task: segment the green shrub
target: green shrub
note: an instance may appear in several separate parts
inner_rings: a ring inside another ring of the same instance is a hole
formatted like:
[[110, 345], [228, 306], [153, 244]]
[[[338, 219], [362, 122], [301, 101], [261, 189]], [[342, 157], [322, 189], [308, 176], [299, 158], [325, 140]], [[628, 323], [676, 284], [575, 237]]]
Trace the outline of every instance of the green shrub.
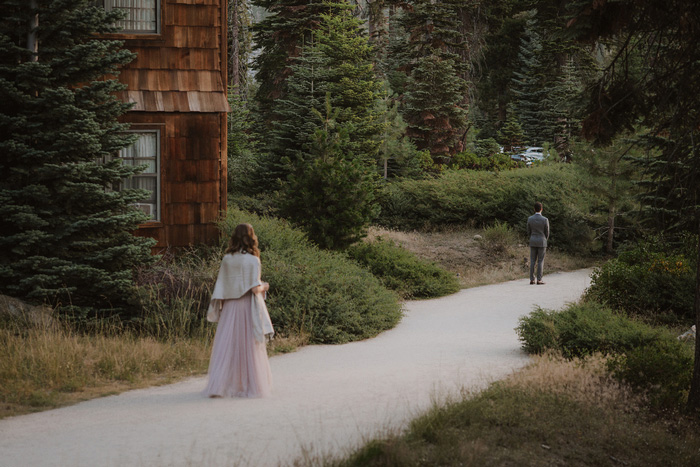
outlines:
[[403, 230], [421, 229], [463, 224], [489, 225], [498, 220], [507, 223], [524, 236], [526, 232], [526, 219], [532, 214], [534, 201], [543, 201], [545, 214], [553, 225], [549, 245], [571, 252], [587, 252], [591, 249], [593, 236], [588, 217], [593, 194], [584, 189], [578, 168], [571, 165], [557, 164], [549, 166], [540, 166], [529, 169], [495, 172], [450, 170], [433, 179], [395, 181], [387, 184], [380, 199], [381, 213], [377, 222], [387, 227]]
[[695, 275], [695, 263], [696, 251], [689, 251], [685, 245], [693, 242], [677, 245], [670, 245], [656, 239], [651, 239], [637, 244], [632, 248], [621, 253], [618, 258], [611, 260], [593, 271], [590, 288], [586, 292], [587, 297], [632, 315], [637, 315], [656, 322], [677, 323], [675, 322], [690, 323], [694, 318], [693, 310]]
[[485, 228], [483, 232], [483, 245], [493, 252], [502, 252], [507, 251], [509, 247], [517, 242], [518, 236], [514, 229], [509, 224], [497, 220], [492, 225]]
[[141, 334], [167, 340], [168, 339], [190, 337], [210, 337], [210, 327], [206, 321], [206, 311], [217, 274], [221, 255], [219, 248], [202, 248], [192, 249], [176, 254], [170, 251], [161, 256], [154, 264], [142, 267], [137, 272], [138, 296], [141, 313], [130, 320], [128, 324]]
[[246, 222], [253, 225], [260, 243], [263, 279], [271, 284], [267, 303], [273, 323], [277, 331], [284, 335], [295, 334], [308, 335], [311, 343], [342, 343], [371, 337], [396, 325], [401, 315], [401, 308], [396, 294], [383, 287], [380, 281], [369, 272], [340, 253], [321, 250], [310, 243], [304, 233], [291, 227], [284, 221], [231, 210], [221, 224], [225, 240], [238, 223]]
[[645, 390], [649, 396], [651, 405], [660, 409], [669, 409], [681, 407], [686, 403], [692, 377], [694, 357], [692, 347], [671, 337], [667, 337], [633, 349], [615, 357], [609, 361], [608, 367], [616, 377], [635, 387]]
[[516, 164], [508, 155], [499, 153], [488, 155], [478, 155], [472, 152], [465, 151], [454, 155], [451, 160], [450, 167], [456, 169], [463, 169], [489, 171], [495, 171], [506, 170], [514, 168]]
[[663, 335], [662, 331], [640, 322], [635, 321], [598, 304], [589, 302], [573, 304], [562, 311], [555, 311], [538, 308], [528, 316], [520, 318], [516, 331], [525, 351], [539, 354], [549, 349], [559, 351], [567, 358], [581, 357], [600, 352], [606, 354], [620, 353], [656, 341]]
[[459, 283], [456, 276], [433, 263], [422, 260], [403, 248], [390, 241], [379, 238], [375, 241], [358, 243], [350, 247], [347, 252], [350, 257], [370, 270], [373, 274], [379, 278], [386, 287], [397, 292], [404, 298], [428, 298], [437, 297], [454, 293], [460, 289]]
[[521, 319], [516, 330], [526, 352], [540, 354], [548, 350], [558, 351], [567, 358], [584, 357], [599, 352], [611, 356], [607, 367], [617, 379], [644, 390], [649, 394], [651, 406], [658, 408], [672, 408], [681, 406], [687, 398], [693, 369], [693, 349], [688, 344], [681, 342], [669, 331], [663, 328], [656, 328], [613, 311], [596, 303], [586, 302], [581, 304], [571, 305], [561, 312], [539, 309]]

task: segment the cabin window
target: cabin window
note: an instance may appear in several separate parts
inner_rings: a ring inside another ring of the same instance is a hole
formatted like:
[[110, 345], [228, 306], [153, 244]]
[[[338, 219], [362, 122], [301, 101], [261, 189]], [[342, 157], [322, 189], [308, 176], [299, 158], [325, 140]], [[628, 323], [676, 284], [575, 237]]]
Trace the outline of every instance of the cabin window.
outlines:
[[131, 34], [156, 34], [160, 32], [160, 0], [103, 0], [102, 3], [107, 12], [114, 9], [121, 9], [125, 11], [127, 15], [123, 20], [117, 21], [116, 25], [124, 29], [120, 33]]
[[135, 205], [150, 216], [152, 221], [160, 221], [160, 169], [160, 132], [156, 130], [143, 130], [135, 132], [138, 136], [137, 141], [119, 151], [119, 156], [124, 164], [130, 166], [146, 166], [145, 170], [141, 173], [124, 180], [121, 186], [125, 189], [140, 189], [148, 191], [149, 195]]

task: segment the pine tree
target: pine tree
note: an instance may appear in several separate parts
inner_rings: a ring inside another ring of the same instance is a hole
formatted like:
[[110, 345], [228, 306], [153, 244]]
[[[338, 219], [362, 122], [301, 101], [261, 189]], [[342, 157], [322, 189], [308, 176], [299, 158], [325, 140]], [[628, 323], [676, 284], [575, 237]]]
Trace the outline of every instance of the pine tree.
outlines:
[[408, 134], [420, 150], [429, 150], [438, 165], [447, 163], [451, 155], [463, 149], [461, 138], [466, 129], [467, 84], [465, 78], [469, 64], [461, 59], [468, 46], [459, 21], [465, 7], [464, 2], [456, 1], [433, 2], [428, 0], [414, 0], [411, 8], [397, 17], [397, 24], [404, 32], [397, 32], [391, 40], [390, 54], [397, 54], [392, 61], [395, 69], [404, 74], [405, 78], [390, 72], [389, 77], [393, 90], [400, 95], [404, 105], [402, 109], [404, 118], [408, 126]]
[[131, 141], [123, 133], [126, 127], [115, 120], [129, 108], [111, 94], [122, 87], [116, 80], [102, 79], [106, 75], [115, 75], [119, 66], [129, 62], [134, 55], [122, 49], [120, 41], [98, 40], [94, 33], [115, 32], [111, 26], [121, 15], [91, 6], [91, 1], [39, 0], [30, 3], [23, 0], [3, 0], [0, 33], [0, 143], [0, 285], [2, 293], [32, 301], [61, 305], [63, 311], [81, 316], [120, 312], [127, 310], [132, 291], [132, 271], [135, 266], [150, 259], [152, 240], [134, 237], [131, 233], [146, 217], [130, 205], [144, 196], [141, 192], [110, 189], [137, 171], [112, 156]]
[[523, 130], [517, 118], [514, 107], [512, 105], [508, 107], [507, 115], [508, 115], [505, 123], [498, 133], [498, 142], [502, 144], [505, 150], [509, 152], [514, 151], [514, 148], [523, 146], [525, 139]]
[[349, 135], [350, 143], [350, 150], [358, 157], [364, 158], [366, 162], [373, 162], [377, 160], [381, 134], [384, 129], [384, 118], [378, 110], [377, 104], [384, 94], [383, 86], [375, 74], [373, 59], [373, 49], [360, 21], [353, 17], [349, 3], [344, 9], [332, 10], [322, 15], [320, 25], [316, 32], [316, 39], [321, 53], [325, 58], [327, 89], [331, 96], [331, 104], [340, 111], [337, 121], [341, 124], [348, 124], [353, 128]]
[[548, 124], [547, 113], [543, 106], [547, 93], [547, 84], [545, 79], [543, 63], [543, 49], [541, 37], [537, 29], [537, 22], [534, 18], [527, 21], [524, 37], [521, 41], [519, 57], [521, 64], [520, 70], [514, 73], [512, 92], [515, 98], [515, 108], [526, 138], [532, 145], [540, 145], [546, 141], [550, 141], [551, 132]]
[[547, 134], [548, 140], [554, 143], [555, 149], [567, 159], [570, 159], [570, 146], [574, 137], [579, 134], [580, 120], [578, 116], [583, 106], [579, 103], [582, 97], [583, 86], [579, 77], [579, 73], [572, 58], [568, 58], [565, 64], [559, 71], [559, 75], [553, 83], [548, 87], [547, 95], [542, 104], [545, 113], [544, 117], [548, 125]]
[[242, 101], [246, 102], [248, 95], [248, 67], [250, 54], [252, 50], [252, 21], [249, 0], [231, 0], [228, 4], [228, 28], [229, 48], [228, 85], [232, 88], [234, 92], [240, 96]]
[[255, 48], [257, 54], [253, 62], [253, 68], [256, 72], [256, 79], [259, 85], [256, 97], [265, 121], [269, 123], [273, 118], [271, 114], [275, 101], [286, 96], [286, 82], [292, 72], [292, 66], [301, 54], [306, 44], [311, 43], [311, 36], [317, 28], [321, 14], [331, 12], [338, 8], [343, 9], [349, 4], [344, 0], [340, 0], [336, 3], [331, 0], [312, 2], [305, 0], [253, 0], [253, 5], [267, 9], [266, 17], [254, 26], [253, 31]]
[[330, 93], [332, 106], [338, 110], [337, 122], [348, 127], [348, 149], [365, 163], [375, 165], [379, 157], [380, 140], [385, 123], [377, 104], [383, 94], [381, 82], [376, 78], [371, 60], [371, 47], [358, 21], [351, 16], [348, 3], [341, 10], [336, 3], [327, 14], [320, 15], [318, 27], [307, 43], [301, 56], [297, 58], [292, 66], [292, 73], [287, 82], [286, 96], [275, 101], [269, 150], [265, 163], [268, 186], [274, 186], [274, 180], [285, 180], [289, 170], [288, 162], [306, 158], [308, 154], [306, 147], [317, 129], [313, 111], [323, 109], [326, 92]]
[[349, 137], [351, 124], [338, 124], [340, 109], [334, 109], [331, 104], [330, 94], [327, 94], [324, 112], [313, 109], [316, 120], [317, 127], [308, 146], [309, 153], [307, 158], [295, 161], [292, 172], [284, 189], [283, 206], [283, 213], [295, 223], [305, 229], [310, 239], [323, 248], [336, 249], [343, 249], [366, 235], [368, 225], [378, 212], [374, 191], [374, 180], [376, 176], [373, 166], [369, 166], [350, 151], [351, 144]]
[[432, 55], [421, 59], [411, 73], [406, 85], [406, 90], [403, 97], [403, 114], [408, 126], [407, 134], [415, 143], [419, 150], [429, 150], [436, 164], [448, 164], [451, 153], [463, 149], [459, 141], [466, 125], [466, 111], [459, 106], [466, 91], [463, 81], [459, 79], [458, 73], [452, 60], [448, 60]]

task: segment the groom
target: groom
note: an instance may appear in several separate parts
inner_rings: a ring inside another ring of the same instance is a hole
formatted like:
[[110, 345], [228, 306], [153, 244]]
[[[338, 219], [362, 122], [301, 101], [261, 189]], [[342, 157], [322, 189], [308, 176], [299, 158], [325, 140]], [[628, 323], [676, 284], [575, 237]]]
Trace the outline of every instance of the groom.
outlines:
[[[547, 242], [549, 235], [549, 220], [541, 214], [543, 207], [542, 203], [537, 202], [534, 204], [535, 214], [529, 217], [527, 223], [527, 233], [529, 237], [530, 253], [530, 284], [544, 285], [546, 283], [542, 281], [543, 271], [543, 265], [546, 252]], [[537, 273], [535, 279], [535, 265], [537, 262]]]

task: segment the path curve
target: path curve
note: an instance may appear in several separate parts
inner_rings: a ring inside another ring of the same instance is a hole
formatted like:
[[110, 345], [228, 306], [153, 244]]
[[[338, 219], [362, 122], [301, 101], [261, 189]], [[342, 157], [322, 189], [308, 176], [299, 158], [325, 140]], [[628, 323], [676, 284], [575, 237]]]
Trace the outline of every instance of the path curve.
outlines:
[[206, 380], [200, 377], [165, 386], [136, 390], [55, 410], [0, 420], [0, 466], [178, 466], [182, 465], [241, 466], [285, 465], [305, 455], [307, 464], [316, 455], [331, 452], [339, 455], [372, 436], [406, 426], [408, 421], [438, 401], [458, 392], [461, 388], [480, 389], [527, 363], [514, 330], [519, 317], [527, 314], [536, 306], [555, 309], [577, 300], [589, 283], [590, 269], [572, 272], [547, 275], [545, 286], [530, 286], [526, 280], [468, 289], [440, 299], [407, 302], [405, 316], [397, 327], [370, 340], [337, 346], [308, 346], [294, 353], [271, 358], [274, 381], [274, 395], [264, 399], [209, 399], [199, 396]]

